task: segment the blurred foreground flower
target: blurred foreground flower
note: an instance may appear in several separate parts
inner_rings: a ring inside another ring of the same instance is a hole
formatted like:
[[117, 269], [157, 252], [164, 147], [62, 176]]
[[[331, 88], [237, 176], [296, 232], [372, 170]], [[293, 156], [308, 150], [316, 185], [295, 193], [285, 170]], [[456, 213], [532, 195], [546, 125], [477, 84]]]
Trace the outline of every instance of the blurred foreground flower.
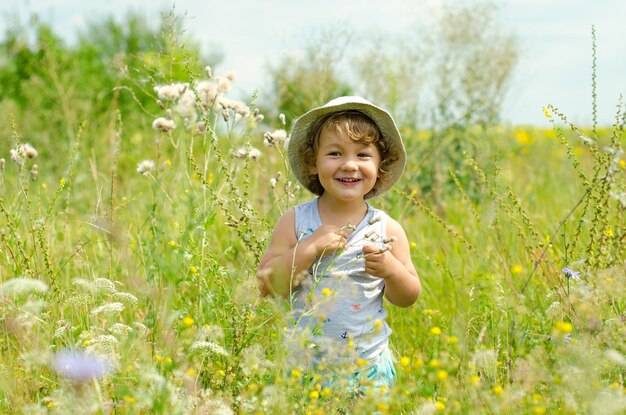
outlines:
[[8, 280], [0, 284], [0, 296], [10, 296], [15, 297], [29, 293], [44, 293], [48, 290], [48, 286], [40, 280], [22, 277], [16, 277]]
[[139, 163], [138, 163], [136, 171], [140, 174], [145, 176], [151, 173], [156, 169], [156, 165], [155, 161], [151, 160], [144, 160]]
[[111, 362], [107, 358], [92, 354], [88, 354], [83, 351], [77, 350], [64, 350], [55, 355], [53, 361], [53, 367], [56, 372], [69, 379], [77, 381], [84, 381], [100, 377], [106, 374], [111, 370], [112, 366]]
[[562, 270], [563, 274], [568, 278], [570, 278], [574, 280], [580, 280], [580, 273], [571, 269], [564, 267]]

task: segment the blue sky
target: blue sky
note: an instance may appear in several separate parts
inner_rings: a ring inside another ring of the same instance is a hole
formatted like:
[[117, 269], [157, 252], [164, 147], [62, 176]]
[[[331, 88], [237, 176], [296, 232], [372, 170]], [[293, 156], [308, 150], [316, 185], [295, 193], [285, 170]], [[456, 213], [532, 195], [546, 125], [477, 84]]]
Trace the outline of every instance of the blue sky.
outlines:
[[[359, 33], [376, 32], [397, 36], [433, 16], [441, 4], [442, 0], [318, 0], [314, 1], [242, 0], [231, 1], [219, 0], [115, 0], [99, 1], [77, 0], [5, 0], [0, 5], [0, 33], [4, 33], [7, 17], [16, 14], [24, 22], [33, 11], [44, 21], [52, 25], [57, 33], [71, 41], [77, 30], [104, 15], [123, 16], [130, 8], [157, 20], [160, 12], [174, 9], [178, 14], [187, 14], [183, 26], [206, 48], [218, 46], [225, 58], [218, 71], [234, 71], [238, 76], [236, 83], [239, 93], [247, 95], [268, 81], [266, 67], [287, 52], [299, 50], [307, 35], [334, 22], [346, 24]], [[626, 2], [618, 0], [600, 0], [596, 2], [585, 0], [496, 0], [502, 21], [518, 37], [522, 55], [504, 104], [503, 119], [511, 123], [547, 126], [541, 107], [550, 103], [557, 106], [575, 123], [582, 126], [591, 124], [591, 26], [595, 24], [597, 35], [597, 63], [598, 117], [601, 124], [612, 124], [619, 93], [626, 93]]]

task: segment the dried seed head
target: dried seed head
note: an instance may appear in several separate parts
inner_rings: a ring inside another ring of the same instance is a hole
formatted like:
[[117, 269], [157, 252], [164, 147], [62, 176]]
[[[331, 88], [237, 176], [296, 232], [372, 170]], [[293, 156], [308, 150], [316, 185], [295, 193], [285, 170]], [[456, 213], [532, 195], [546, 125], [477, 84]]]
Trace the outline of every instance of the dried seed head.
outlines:
[[168, 132], [175, 128], [176, 128], [176, 126], [173, 120], [164, 118], [165, 117], [159, 117], [153, 121], [152, 126], [153, 129], [158, 130], [164, 132]]

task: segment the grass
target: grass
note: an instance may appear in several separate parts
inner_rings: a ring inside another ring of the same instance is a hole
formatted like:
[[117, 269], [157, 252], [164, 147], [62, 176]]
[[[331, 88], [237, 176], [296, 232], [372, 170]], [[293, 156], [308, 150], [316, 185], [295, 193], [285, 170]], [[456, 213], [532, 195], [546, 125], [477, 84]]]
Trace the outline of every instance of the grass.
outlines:
[[[2, 165], [0, 211], [0, 413], [218, 413], [378, 413], [618, 414], [626, 410], [625, 367], [625, 205], [624, 112], [619, 106], [614, 127], [580, 131], [553, 107], [546, 108], [546, 127], [470, 128], [456, 132], [467, 145], [465, 155], [457, 154], [458, 168], [433, 145], [431, 133], [406, 130], [404, 137], [410, 159], [404, 176], [395, 189], [372, 202], [402, 223], [411, 243], [412, 257], [423, 283], [423, 295], [410, 309], [388, 308], [398, 380], [390, 391], [374, 391], [356, 401], [344, 388], [329, 388], [317, 375], [305, 372], [286, 350], [285, 302], [258, 298], [254, 274], [276, 219], [289, 207], [311, 197], [292, 180], [281, 145], [262, 146], [264, 132], [284, 125], [280, 119], [262, 119], [255, 102], [218, 105], [215, 98], [227, 96], [228, 76], [219, 74], [199, 85], [202, 93], [187, 95], [187, 108], [161, 98], [162, 109], [122, 113], [114, 109], [99, 118], [62, 127], [70, 133], [38, 142], [25, 137], [43, 137], [28, 129], [29, 113], [9, 119], [4, 132], [12, 138]], [[67, 348], [106, 357], [107, 370], [83, 377], [54, 365], [59, 353]], [[151, 128], [158, 116], [173, 120], [177, 127]], [[435, 172], [432, 187], [422, 186], [425, 169]], [[565, 266], [579, 273], [580, 279], [561, 271]], [[29, 159], [26, 141], [39, 152]], [[187, 93], [195, 86], [193, 76], [188, 81]]]

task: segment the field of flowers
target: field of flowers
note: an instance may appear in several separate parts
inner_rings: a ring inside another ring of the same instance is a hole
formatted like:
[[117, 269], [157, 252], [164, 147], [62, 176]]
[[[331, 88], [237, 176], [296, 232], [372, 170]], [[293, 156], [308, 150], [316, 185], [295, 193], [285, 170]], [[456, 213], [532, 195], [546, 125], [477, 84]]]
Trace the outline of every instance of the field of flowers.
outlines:
[[311, 414], [343, 413], [434, 414], [621, 414], [626, 412], [626, 204], [625, 109], [618, 103], [614, 126], [579, 129], [553, 106], [545, 106], [546, 127], [498, 126], [419, 130], [401, 126], [409, 159], [405, 174], [394, 190], [371, 202], [404, 225], [424, 290], [416, 305], [406, 309], [388, 307], [398, 381], [391, 390], [372, 390], [358, 400], [345, 388], [330, 387], [314, 373], [307, 373], [285, 347], [294, 336], [285, 317], [285, 300], [259, 298], [254, 274], [277, 218], [291, 206], [312, 197], [293, 180], [284, 154], [292, 115], [274, 114], [253, 96], [249, 103], [228, 98], [235, 74], [188, 70], [182, 59], [162, 77], [127, 74], [136, 87], [102, 91], [101, 108], [84, 110], [75, 92], [64, 87], [63, 73], [49, 67], [48, 78], [59, 88], [48, 93], [50, 113], [21, 112], [9, 101], [0, 102], [3, 116], [0, 165], [0, 413], [49, 414]]

